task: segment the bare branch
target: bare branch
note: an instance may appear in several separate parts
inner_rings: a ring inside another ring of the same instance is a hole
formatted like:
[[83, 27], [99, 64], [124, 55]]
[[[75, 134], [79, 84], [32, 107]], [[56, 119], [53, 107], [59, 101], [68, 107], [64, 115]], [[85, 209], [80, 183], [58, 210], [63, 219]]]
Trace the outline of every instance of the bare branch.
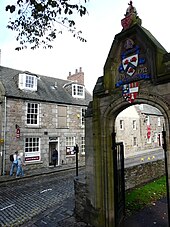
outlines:
[[[71, 4], [71, 0], [17, 0], [15, 5], [7, 5], [5, 10], [11, 13], [16, 12], [17, 16], [14, 20], [10, 20], [6, 27], [12, 30], [18, 32], [17, 39], [21, 46], [16, 48], [18, 50], [25, 49], [28, 45], [32, 49], [38, 48], [40, 45], [44, 48], [52, 48], [51, 42], [55, 40], [58, 34], [62, 34], [62, 29], [57, 29], [57, 24], [61, 26], [69, 32], [73, 34], [73, 37], [77, 37], [81, 42], [86, 42], [85, 38], [81, 37], [82, 32], [77, 30], [75, 21], [72, 19], [74, 14], [78, 13], [80, 17], [84, 16], [88, 13], [86, 7], [78, 1], [78, 4]], [[85, 4], [88, 0], [84, 0]]]

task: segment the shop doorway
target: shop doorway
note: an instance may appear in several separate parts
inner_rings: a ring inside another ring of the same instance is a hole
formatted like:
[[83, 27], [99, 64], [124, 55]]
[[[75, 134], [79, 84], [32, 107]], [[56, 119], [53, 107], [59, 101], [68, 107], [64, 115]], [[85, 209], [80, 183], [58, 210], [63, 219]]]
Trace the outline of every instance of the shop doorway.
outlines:
[[56, 165], [59, 165], [59, 146], [58, 139], [57, 141], [53, 142], [55, 141], [51, 142], [49, 142], [49, 166], [53, 166], [53, 165], [52, 155], [54, 150], [55, 148], [58, 152], [58, 159], [56, 163]]

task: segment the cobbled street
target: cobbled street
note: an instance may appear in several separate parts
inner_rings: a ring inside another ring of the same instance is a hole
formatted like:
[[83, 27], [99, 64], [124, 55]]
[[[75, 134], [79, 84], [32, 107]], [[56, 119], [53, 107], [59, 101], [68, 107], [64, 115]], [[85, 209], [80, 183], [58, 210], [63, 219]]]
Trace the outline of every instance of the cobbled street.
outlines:
[[[74, 202], [74, 184], [75, 170], [68, 170], [70, 171], [58, 172], [54, 174], [46, 176], [42, 176], [34, 178], [26, 179], [24, 181], [10, 182], [6, 185], [0, 185], [0, 226], [4, 227], [5, 226], [51, 226], [59, 226], [54, 223], [55, 220], [53, 220], [53, 224], [48, 225], [45, 221], [38, 224], [39, 217], [44, 213], [49, 213], [57, 209], [57, 207], [60, 212], [62, 209], [62, 204], [66, 204], [72, 206], [73, 206]], [[84, 173], [84, 170], [80, 170], [79, 174], [81, 177]], [[37, 219], [37, 225], [33, 224], [32, 220], [34, 220], [34, 224]]]

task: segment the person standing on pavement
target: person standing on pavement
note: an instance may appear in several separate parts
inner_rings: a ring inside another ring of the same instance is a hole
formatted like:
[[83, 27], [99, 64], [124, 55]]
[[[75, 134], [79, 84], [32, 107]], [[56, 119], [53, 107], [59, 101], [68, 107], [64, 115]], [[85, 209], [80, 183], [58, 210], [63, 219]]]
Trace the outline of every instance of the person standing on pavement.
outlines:
[[13, 160], [10, 171], [10, 176], [13, 176], [14, 168], [15, 170], [15, 167], [17, 172], [18, 164], [18, 157], [17, 159], [18, 155], [18, 151], [17, 150], [13, 156]]
[[52, 156], [53, 164], [55, 168], [57, 163], [58, 165], [58, 153], [57, 149], [54, 148]]
[[23, 163], [24, 165], [23, 160], [19, 154], [17, 158], [18, 163], [17, 172], [16, 173], [16, 177], [23, 176], [24, 176], [23, 165]]

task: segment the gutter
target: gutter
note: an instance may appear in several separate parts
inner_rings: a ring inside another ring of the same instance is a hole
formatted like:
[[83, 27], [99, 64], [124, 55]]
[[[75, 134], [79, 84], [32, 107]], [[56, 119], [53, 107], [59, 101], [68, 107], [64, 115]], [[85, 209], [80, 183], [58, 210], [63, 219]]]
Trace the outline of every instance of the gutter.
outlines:
[[7, 108], [6, 101], [6, 97], [5, 95], [4, 104], [5, 104], [4, 109], [4, 123], [3, 138], [3, 154], [2, 167], [3, 165], [2, 175], [5, 175], [5, 164], [6, 150], [6, 145], [5, 147], [6, 139], [6, 130], [7, 116], [6, 118], [7, 110], [6, 112]]

